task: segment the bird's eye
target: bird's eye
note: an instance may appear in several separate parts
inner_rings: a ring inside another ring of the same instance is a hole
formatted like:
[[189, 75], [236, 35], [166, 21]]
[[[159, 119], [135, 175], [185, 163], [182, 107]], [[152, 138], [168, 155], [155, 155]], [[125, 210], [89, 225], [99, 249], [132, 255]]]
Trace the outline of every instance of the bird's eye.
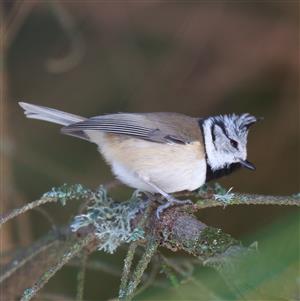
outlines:
[[230, 139], [230, 142], [231, 146], [237, 149], [238, 147], [238, 142], [232, 139]]

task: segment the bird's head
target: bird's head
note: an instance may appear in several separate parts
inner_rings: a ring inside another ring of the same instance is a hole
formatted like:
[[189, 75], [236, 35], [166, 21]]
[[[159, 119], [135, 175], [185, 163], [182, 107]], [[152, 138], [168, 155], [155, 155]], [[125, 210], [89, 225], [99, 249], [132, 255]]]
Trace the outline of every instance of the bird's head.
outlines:
[[213, 171], [216, 170], [228, 167], [234, 163], [239, 163], [244, 167], [254, 170], [255, 166], [247, 160], [247, 139], [250, 126], [257, 122], [261, 118], [257, 118], [247, 113], [240, 115], [232, 114], [209, 117], [203, 121], [203, 128], [206, 152], [208, 163]]

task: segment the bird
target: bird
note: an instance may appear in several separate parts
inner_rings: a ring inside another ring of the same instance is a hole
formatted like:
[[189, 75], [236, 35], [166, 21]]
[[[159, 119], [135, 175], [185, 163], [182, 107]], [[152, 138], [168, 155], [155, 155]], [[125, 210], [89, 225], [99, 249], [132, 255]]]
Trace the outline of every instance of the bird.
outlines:
[[46, 107], [23, 102], [19, 102], [27, 118], [42, 120], [61, 125], [61, 132], [96, 144], [99, 151], [110, 166], [115, 177], [126, 185], [144, 192], [153, 194], [158, 193], [167, 201], [163, 204], [157, 207], [156, 214], [158, 218], [168, 208], [175, 205], [191, 204], [191, 200], [178, 200], [171, 194], [185, 190], [193, 191], [199, 188], [209, 181], [231, 173], [241, 167], [255, 171], [255, 165], [247, 160], [247, 139], [250, 126], [254, 124], [261, 119], [248, 113], [238, 114], [232, 113], [201, 118], [193, 117], [178, 113], [165, 112], [143, 113], [118, 113], [108, 114], [87, 118]]

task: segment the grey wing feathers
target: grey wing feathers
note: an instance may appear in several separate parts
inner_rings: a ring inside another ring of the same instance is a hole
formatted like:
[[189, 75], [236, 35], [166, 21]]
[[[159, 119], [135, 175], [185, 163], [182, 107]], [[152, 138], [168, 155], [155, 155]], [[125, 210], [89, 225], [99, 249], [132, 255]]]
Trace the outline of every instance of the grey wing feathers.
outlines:
[[[28, 118], [46, 121], [66, 126], [80, 122], [86, 119], [86, 118], [58, 110], [42, 106], [32, 104], [24, 102], [19, 102], [19, 105], [24, 109], [24, 113], [26, 116]], [[74, 131], [74, 132], [69, 134], [69, 135], [89, 141], [89, 139], [84, 132], [80, 131]]]
[[25, 114], [27, 118], [42, 120], [62, 125], [66, 126], [75, 123], [85, 120], [83, 117], [58, 110], [42, 106], [32, 104], [23, 102], [19, 102], [19, 104], [24, 110], [24, 114]]
[[149, 118], [149, 114], [130, 114], [120, 113], [118, 114], [113, 114], [94, 117], [85, 120], [62, 128], [62, 132], [69, 135], [73, 135], [79, 131], [83, 132], [86, 130], [97, 130], [109, 133], [131, 136], [137, 138], [160, 143], [178, 143], [182, 144], [189, 143], [187, 140], [177, 135], [171, 130], [167, 128], [163, 121], [156, 120], [152, 120]]
[[195, 119], [181, 114], [173, 113], [121, 113], [98, 116], [87, 119], [83, 117], [46, 107], [31, 104], [19, 101], [19, 105], [25, 110], [25, 115], [29, 118], [43, 120], [65, 126], [60, 130], [65, 134], [90, 141], [90, 138], [86, 131], [100, 131], [133, 137], [150, 141], [162, 143], [168, 143], [187, 144], [196, 139], [202, 139], [199, 136], [199, 128]]

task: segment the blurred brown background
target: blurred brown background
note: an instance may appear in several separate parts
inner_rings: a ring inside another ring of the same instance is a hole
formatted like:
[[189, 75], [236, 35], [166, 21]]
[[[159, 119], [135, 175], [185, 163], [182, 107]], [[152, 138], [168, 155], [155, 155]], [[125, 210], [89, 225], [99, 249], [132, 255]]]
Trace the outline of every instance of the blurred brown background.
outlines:
[[[61, 135], [57, 126], [25, 118], [17, 102], [21, 100], [56, 108], [84, 116], [90, 116], [113, 112], [134, 112], [173, 111], [201, 117], [215, 114], [248, 112], [258, 116], [262, 116], [266, 119], [251, 129], [249, 139], [249, 160], [256, 164], [258, 170], [254, 173], [242, 170], [219, 182], [227, 188], [233, 186], [235, 191], [270, 194], [292, 194], [299, 190], [299, 1], [287, 1], [255, 3], [217, 1], [213, 2], [194, 2], [134, 1], [124, 2], [94, 1], [1, 1], [1, 41], [3, 65], [1, 71], [1, 206], [4, 212], [37, 198], [52, 187], [67, 183], [80, 183], [94, 188], [113, 179], [112, 174], [96, 150], [95, 146], [73, 138]], [[260, 228], [295, 209], [264, 206], [204, 210], [199, 216], [205, 223], [220, 227], [240, 240]], [[8, 225], [2, 233], [2, 250], [10, 250], [29, 244], [50, 229], [49, 223], [41, 212], [32, 212]], [[119, 282], [118, 278], [99, 273], [88, 276], [89, 281], [90, 299], [102, 296], [103, 300], [114, 296]], [[62, 271], [47, 287], [72, 295], [74, 276], [73, 271]], [[54, 205], [44, 207], [57, 224], [63, 224], [69, 221], [78, 205], [74, 203], [64, 208]], [[116, 199], [123, 199], [130, 195], [131, 190], [123, 187], [112, 192]], [[122, 262], [122, 252], [118, 255], [97, 255], [109, 262]]]

